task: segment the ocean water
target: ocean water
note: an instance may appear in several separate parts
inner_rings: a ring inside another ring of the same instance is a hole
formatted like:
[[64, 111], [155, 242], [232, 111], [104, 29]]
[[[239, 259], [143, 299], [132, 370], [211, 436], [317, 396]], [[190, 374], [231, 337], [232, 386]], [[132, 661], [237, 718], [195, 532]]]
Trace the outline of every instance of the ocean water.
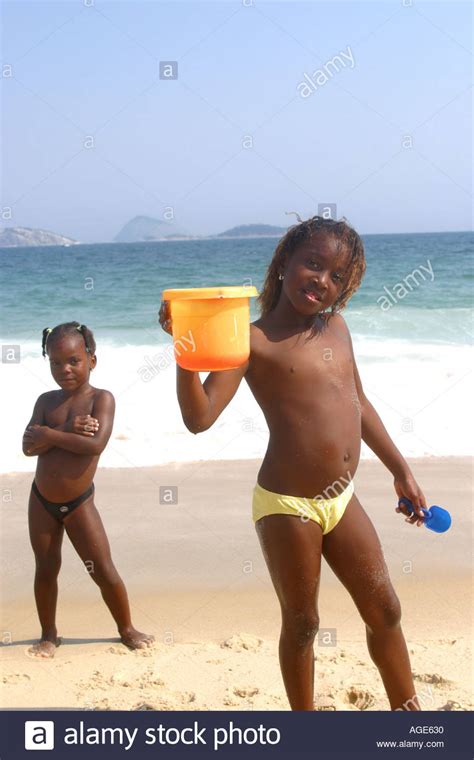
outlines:
[[[260, 288], [278, 240], [268, 239], [211, 240], [10, 249], [0, 249], [2, 287], [0, 336], [2, 345], [20, 345], [19, 363], [2, 362], [2, 428], [1, 471], [33, 470], [36, 461], [22, 456], [21, 436], [38, 394], [56, 387], [41, 353], [42, 328], [75, 319], [93, 328], [97, 344], [98, 365], [91, 378], [94, 385], [112, 390], [117, 400], [117, 410], [113, 436], [101, 460], [101, 466], [141, 466], [174, 461], [263, 457], [269, 435], [265, 421], [245, 382], [212, 429], [195, 437], [185, 429], [175, 395], [175, 364], [170, 354], [171, 338], [161, 330], [157, 318], [163, 288], [250, 284]], [[361, 287], [343, 312], [352, 334], [355, 353], [365, 391], [379, 413], [397, 446], [407, 456], [463, 455], [471, 453], [472, 425], [470, 395], [472, 369], [473, 232], [365, 236], [367, 271]], [[162, 368], [145, 383], [143, 367], [150, 362]], [[251, 320], [259, 315], [252, 298]], [[364, 446], [363, 457], [373, 456]]]

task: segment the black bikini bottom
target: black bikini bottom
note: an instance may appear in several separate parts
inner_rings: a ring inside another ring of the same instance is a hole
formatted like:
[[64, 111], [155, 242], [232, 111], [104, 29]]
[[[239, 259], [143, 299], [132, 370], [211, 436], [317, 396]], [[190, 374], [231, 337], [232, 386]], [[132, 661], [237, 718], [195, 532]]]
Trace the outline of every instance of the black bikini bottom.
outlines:
[[85, 492], [78, 497], [70, 501], [57, 503], [49, 501], [43, 497], [38, 488], [35, 481], [32, 482], [32, 490], [45, 508], [51, 515], [59, 521], [62, 522], [63, 518], [68, 515], [94, 493], [95, 488], [93, 482], [91, 485]]

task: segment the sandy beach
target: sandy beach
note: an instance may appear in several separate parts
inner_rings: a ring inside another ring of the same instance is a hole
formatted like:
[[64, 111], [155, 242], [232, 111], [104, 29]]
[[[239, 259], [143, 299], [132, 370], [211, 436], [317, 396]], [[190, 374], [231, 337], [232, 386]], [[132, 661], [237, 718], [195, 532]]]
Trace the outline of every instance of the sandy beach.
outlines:
[[[132, 653], [119, 642], [113, 623], [99, 593], [65, 537], [60, 583], [57, 626], [64, 641], [51, 662], [30, 658], [26, 652], [39, 633], [32, 589], [34, 562], [27, 531], [27, 500], [32, 477], [29, 472], [1, 475], [2, 503], [1, 602], [2, 708], [51, 708], [193, 710], [289, 710], [280, 674], [277, 649], [280, 621], [279, 608], [251, 520], [251, 496], [260, 461], [186, 462], [148, 468], [100, 469], [96, 478], [96, 502], [107, 530], [115, 562], [126, 583], [136, 627], [156, 635], [154, 648]], [[409, 460], [430, 504], [437, 503], [450, 509], [454, 525], [444, 536], [409, 526], [395, 513], [396, 499], [390, 475], [379, 462], [362, 461], [355, 479], [356, 491], [379, 534], [393, 582], [402, 603], [402, 623], [411, 656], [417, 691], [426, 710], [472, 710], [472, 532], [471, 463], [466, 457]], [[319, 607], [322, 629], [336, 629], [336, 644], [328, 647], [322, 637], [315, 643], [316, 707], [323, 710], [388, 710], [388, 704], [378, 673], [366, 650], [364, 626], [350, 597], [323, 561]], [[160, 488], [176, 487], [177, 504], [160, 503]]]

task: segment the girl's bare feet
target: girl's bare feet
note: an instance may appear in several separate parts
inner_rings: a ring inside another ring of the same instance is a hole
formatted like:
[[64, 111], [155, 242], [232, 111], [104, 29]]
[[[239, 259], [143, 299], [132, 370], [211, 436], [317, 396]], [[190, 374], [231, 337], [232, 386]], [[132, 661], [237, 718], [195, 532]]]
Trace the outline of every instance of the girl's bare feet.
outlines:
[[37, 643], [29, 648], [27, 651], [28, 656], [45, 659], [49, 659], [54, 657], [56, 649], [61, 643], [61, 638], [57, 637], [51, 639], [43, 638]]
[[120, 634], [122, 643], [133, 650], [146, 648], [151, 646], [155, 640], [154, 636], [137, 631], [136, 629], [132, 627], [121, 632]]

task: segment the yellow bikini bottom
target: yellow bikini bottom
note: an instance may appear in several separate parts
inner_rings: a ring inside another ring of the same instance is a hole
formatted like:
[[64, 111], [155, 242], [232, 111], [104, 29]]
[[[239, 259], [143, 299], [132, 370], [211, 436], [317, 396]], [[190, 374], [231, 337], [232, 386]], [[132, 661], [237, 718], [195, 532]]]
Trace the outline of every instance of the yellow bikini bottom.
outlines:
[[354, 492], [353, 480], [348, 485], [342, 493], [334, 498], [326, 499], [301, 497], [279, 494], [266, 490], [257, 483], [254, 489], [252, 508], [254, 523], [267, 515], [280, 514], [293, 515], [301, 518], [304, 522], [311, 520], [320, 525], [324, 534], [328, 533], [338, 524], [344, 513], [348, 503]]

